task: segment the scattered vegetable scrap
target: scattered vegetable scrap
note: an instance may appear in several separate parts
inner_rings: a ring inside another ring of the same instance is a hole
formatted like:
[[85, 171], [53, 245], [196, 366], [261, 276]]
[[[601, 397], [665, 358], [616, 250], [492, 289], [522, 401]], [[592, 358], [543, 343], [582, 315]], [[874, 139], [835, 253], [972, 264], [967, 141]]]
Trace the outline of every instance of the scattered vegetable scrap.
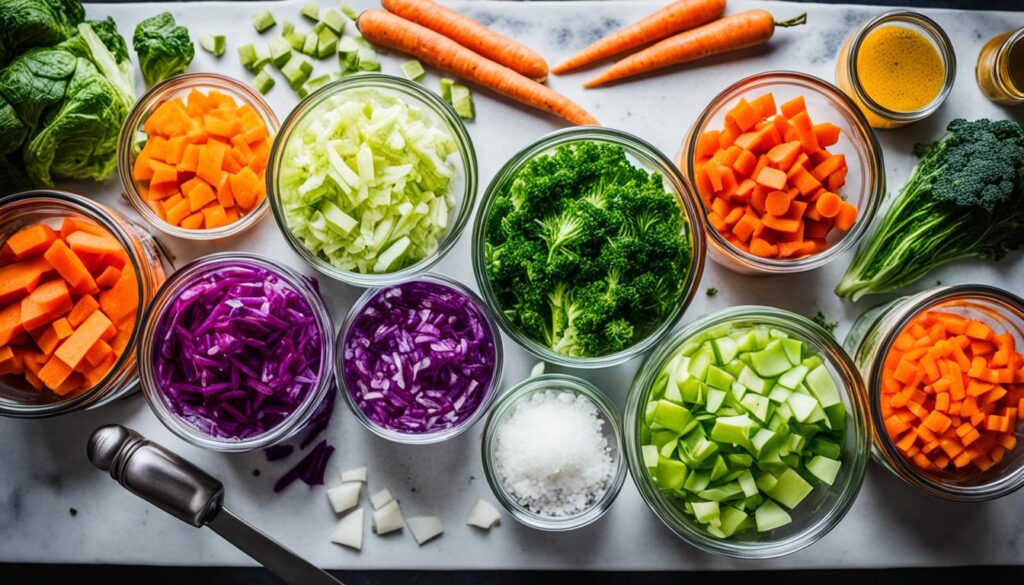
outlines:
[[815, 489], [811, 482], [832, 485], [840, 469], [847, 412], [830, 371], [812, 347], [780, 330], [757, 326], [699, 335], [686, 343], [666, 362], [651, 388], [640, 433], [644, 464], [659, 491], [684, 500], [685, 509], [711, 536], [724, 539], [751, 528], [764, 533], [793, 521], [783, 507], [793, 510]]
[[740, 250], [763, 258], [794, 259], [825, 251], [830, 245], [828, 238], [833, 230], [849, 231], [857, 219], [858, 209], [840, 195], [848, 170], [844, 155], [831, 153], [827, 148], [840, 140], [840, 127], [828, 122], [813, 124], [801, 95], [777, 107], [772, 93], [766, 93], [749, 102], [742, 97], [725, 115], [725, 129], [705, 131], [699, 138], [692, 156], [698, 190], [705, 204], [709, 224]]
[[495, 335], [482, 308], [471, 298], [451, 286], [434, 281], [418, 280], [379, 290], [355, 315], [345, 339], [342, 367], [345, 384], [356, 404], [373, 423], [383, 428], [413, 434], [434, 433], [455, 427], [473, 418], [480, 406], [493, 391], [492, 385], [496, 377], [496, 346]]
[[950, 472], [970, 475], [987, 471], [1018, 446], [1015, 431], [1024, 411], [1024, 356], [1017, 349], [1015, 336], [1008, 331], [997, 334], [988, 324], [947, 311], [940, 306], [918, 314], [898, 336], [886, 357], [882, 374], [881, 409], [887, 435], [898, 450], [919, 469], [933, 473]]
[[287, 227], [302, 246], [339, 269], [361, 273], [391, 273], [429, 257], [438, 247], [449, 226], [451, 211], [458, 204], [451, 184], [459, 172], [453, 160], [458, 148], [450, 129], [425, 109], [391, 92], [368, 88], [353, 88], [328, 96], [307, 112], [284, 144], [281, 156], [280, 195]]
[[467, 519], [467, 524], [485, 530], [489, 530], [496, 525], [500, 523], [500, 515], [497, 509], [492, 505], [481, 498], [473, 506]]
[[811, 320], [816, 324], [823, 328], [831, 335], [835, 336], [835, 331], [839, 324], [837, 321], [829, 321], [822, 311], [818, 310]]
[[327, 490], [327, 497], [335, 513], [342, 513], [357, 506], [363, 482], [345, 482]]
[[249, 104], [236, 102], [235, 98], [221, 91], [192, 89], [185, 98], [175, 97], [160, 104], [142, 125], [148, 138], [133, 162], [133, 177], [145, 202], [159, 218], [174, 226], [190, 230], [214, 229], [233, 224], [252, 211], [265, 199], [264, 173], [270, 149], [270, 134], [263, 117]]
[[420, 516], [416, 517], [410, 517], [405, 520], [418, 545], [422, 545], [443, 533], [443, 524], [441, 518], [434, 516]]
[[71, 397], [86, 391], [100, 383], [126, 350], [136, 322], [139, 296], [137, 275], [126, 251], [118, 240], [103, 227], [84, 217], [65, 217], [58, 231], [43, 223], [27, 226], [9, 236], [0, 251], [0, 375], [21, 377], [34, 389], [61, 397]]
[[[239, 439], [259, 436], [278, 426], [294, 412], [319, 383], [323, 338], [327, 333], [321, 331], [309, 300], [285, 278], [263, 266], [241, 261], [223, 261], [198, 275], [176, 292], [156, 319], [152, 359], [157, 390], [172, 411], [196, 429], [213, 437]], [[322, 457], [324, 447], [317, 446]]]
[[339, 522], [330, 537], [331, 542], [352, 548], [358, 551], [361, 550], [363, 540], [364, 512], [364, 508], [357, 508], [344, 516]]

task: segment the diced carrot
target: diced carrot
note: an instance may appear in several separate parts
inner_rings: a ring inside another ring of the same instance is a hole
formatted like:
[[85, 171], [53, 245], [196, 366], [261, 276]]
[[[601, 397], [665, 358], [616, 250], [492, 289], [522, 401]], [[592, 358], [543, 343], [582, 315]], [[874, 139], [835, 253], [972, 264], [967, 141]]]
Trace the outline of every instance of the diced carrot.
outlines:
[[783, 216], [788, 210], [790, 205], [790, 198], [788, 194], [782, 191], [772, 191], [767, 195], [765, 202], [765, 208], [769, 215]]
[[744, 132], [748, 131], [756, 125], [762, 118], [751, 106], [744, 98], [740, 98], [736, 105], [728, 113]]
[[74, 369], [54, 354], [38, 372], [38, 377], [43, 383], [48, 388], [56, 393], [60, 390], [64, 390], [64, 395], [70, 390], [65, 390], [61, 387], [67, 379], [74, 373]]
[[847, 202], [843, 202], [842, 207], [835, 218], [835, 227], [842, 231], [849, 231], [853, 226], [856, 221], [858, 214], [857, 207]]
[[806, 108], [805, 101], [803, 96], [798, 96], [780, 105], [780, 112], [788, 119], [792, 119], [796, 115], [801, 112], [806, 112]]
[[773, 257], [777, 252], [777, 246], [770, 243], [759, 237], [754, 237], [751, 241], [750, 248], [750, 252], [755, 255], [763, 257]]
[[111, 265], [106, 267], [100, 275], [96, 279], [97, 284], [101, 289], [112, 288], [120, 278], [121, 270], [114, 266]]
[[750, 150], [741, 150], [732, 164], [733, 169], [745, 177], [749, 177], [753, 171], [757, 164], [757, 157]]
[[758, 175], [754, 179], [759, 184], [774, 190], [780, 190], [784, 188], [786, 184], [786, 174], [780, 170], [770, 167], [766, 167], [761, 169]]
[[[236, 174], [232, 176], [230, 180], [231, 190], [237, 205], [244, 210], [249, 211], [262, 199], [263, 187], [259, 177], [250, 169], [246, 167]], [[719, 166], [720, 172], [719, 177], [729, 170]]]
[[771, 118], [776, 112], [776, 105], [773, 94], [769, 92], [761, 95], [751, 101], [750, 104], [761, 119]]
[[771, 148], [767, 153], [768, 158], [776, 168], [784, 171], [790, 168], [800, 152], [801, 144], [799, 141], [792, 141], [779, 144]]
[[208, 183], [216, 183], [223, 168], [223, 164], [224, 158], [227, 152], [227, 145], [219, 140], [211, 140], [202, 146], [200, 151], [196, 175]]
[[22, 326], [26, 331], [30, 331], [49, 323], [70, 311], [73, 307], [71, 296], [65, 281], [60, 279], [54, 279], [41, 284], [21, 301], [21, 314]]
[[[716, 130], [712, 130], [703, 132], [698, 139], [696, 147], [693, 155], [698, 159], [710, 157], [719, 149], [719, 139], [721, 132]], [[247, 137], [245, 141], [250, 142]]]
[[829, 157], [815, 166], [811, 172], [812, 176], [819, 181], [823, 181], [829, 176], [837, 171], [841, 168], [845, 168], [846, 163], [844, 154], [837, 154]]
[[208, 183], [202, 182], [187, 193], [189, 205], [190, 212], [196, 212], [217, 198], [215, 193]]
[[100, 236], [80, 231], [68, 235], [66, 241], [71, 250], [78, 254], [84, 253], [102, 255], [111, 255], [115, 256], [123, 253], [123, 248], [119, 242], [109, 235]]
[[113, 324], [103, 311], [97, 310], [92, 313], [81, 326], [59, 346], [53, 356], [72, 368], [77, 367], [95, 343], [105, 337], [112, 337], [109, 333], [113, 328]]
[[44, 258], [34, 257], [0, 267], [0, 305], [19, 299], [30, 293], [39, 283], [41, 279], [53, 273], [53, 268]]
[[[63, 240], [56, 240], [44, 254], [46, 260], [68, 284], [76, 294], [93, 294], [98, 290], [94, 278], [80, 259]], [[69, 238], [76, 235], [72, 234]]]
[[17, 231], [8, 238], [0, 251], [0, 258], [3, 262], [18, 261], [42, 254], [58, 237], [56, 231], [44, 224], [36, 224]]

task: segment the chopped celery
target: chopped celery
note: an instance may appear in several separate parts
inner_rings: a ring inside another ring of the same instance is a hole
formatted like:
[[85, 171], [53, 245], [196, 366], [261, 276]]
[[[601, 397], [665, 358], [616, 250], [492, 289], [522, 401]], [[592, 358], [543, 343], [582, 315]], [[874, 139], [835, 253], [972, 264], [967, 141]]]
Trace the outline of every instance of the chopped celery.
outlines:
[[262, 94], [266, 94], [275, 86], [275, 80], [271, 77], [266, 69], [263, 69], [256, 75], [252, 82], [253, 87]]
[[316, 52], [316, 56], [322, 59], [336, 52], [339, 37], [329, 28], [325, 27], [318, 34], [318, 42]]
[[406, 78], [412, 81], [421, 82], [425, 76], [425, 71], [422, 65], [419, 61], [414, 59], [403, 63], [401, 67], [403, 74]]
[[475, 116], [475, 108], [469, 88], [467, 86], [459, 84], [452, 84], [451, 90], [452, 105], [457, 114], [462, 118], [472, 120]]
[[226, 49], [226, 39], [225, 35], [213, 35], [204, 33], [200, 37], [200, 44], [201, 48], [217, 57], [222, 56]]
[[274, 26], [276, 24], [276, 20], [270, 11], [265, 10], [256, 14], [252, 17], [251, 21], [255, 29], [258, 33], [262, 33]]
[[274, 38], [269, 43], [270, 59], [274, 66], [280, 69], [288, 62], [292, 55], [292, 49], [287, 40], [283, 38]]
[[311, 31], [305, 35], [305, 37], [301, 52], [309, 56], [316, 56], [319, 39], [317, 32]]
[[321, 17], [319, 21], [323, 24], [338, 36], [341, 36], [346, 25], [346, 20], [339, 11], [333, 8], [329, 8]]
[[346, 5], [342, 5], [341, 8], [342, 13], [355, 22], [358, 18], [359, 14], [355, 10], [350, 7]]
[[440, 91], [442, 99], [450, 104], [452, 100], [451, 93], [451, 88], [454, 83], [454, 80], [447, 78], [440, 78]]
[[456, 142], [445, 126], [421, 109], [392, 94], [373, 89], [353, 89], [327, 98], [305, 115], [282, 150], [281, 199], [288, 231], [310, 252], [342, 270], [363, 273], [393, 272], [416, 263], [435, 251], [448, 227], [450, 215], [457, 205], [451, 186], [457, 170], [451, 158], [458, 152]]
[[306, 39], [306, 35], [297, 31], [292, 31], [282, 35], [286, 39], [293, 50], [300, 51], [303, 49]]
[[[839, 473], [846, 411], [829, 368], [807, 343], [780, 329], [758, 326], [722, 327], [699, 334], [678, 348], [655, 377], [645, 408], [639, 436], [646, 469], [658, 490], [684, 501], [684, 509], [711, 537], [726, 538], [747, 530], [769, 531], [793, 521], [785, 510], [799, 507], [816, 489], [811, 482], [830, 485]], [[458, 84], [443, 81], [442, 93], [455, 100]]]
[[319, 21], [319, 5], [315, 2], [310, 2], [300, 9], [300, 14], [314, 21]]
[[241, 65], [249, 70], [253, 70], [253, 65], [258, 59], [257, 53], [255, 47], [251, 42], [238, 47], [238, 54]]
[[293, 90], [298, 90], [306, 81], [309, 77], [313, 69], [312, 65], [306, 60], [300, 57], [294, 57], [287, 62], [280, 71], [284, 76]]
[[292, 22], [288, 21], [284, 21], [282, 24], [281, 36], [286, 37], [294, 31], [295, 26]]

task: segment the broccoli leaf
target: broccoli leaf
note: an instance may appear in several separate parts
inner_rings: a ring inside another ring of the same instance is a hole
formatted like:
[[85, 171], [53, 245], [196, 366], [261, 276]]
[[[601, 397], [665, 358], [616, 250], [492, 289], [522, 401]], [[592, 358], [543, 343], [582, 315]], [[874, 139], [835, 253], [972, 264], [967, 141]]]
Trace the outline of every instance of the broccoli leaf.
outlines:
[[134, 32], [132, 43], [138, 57], [140, 69], [147, 87], [151, 87], [162, 80], [184, 72], [193, 59], [195, 50], [187, 28], [177, 25], [171, 13], [165, 12], [140, 22]]

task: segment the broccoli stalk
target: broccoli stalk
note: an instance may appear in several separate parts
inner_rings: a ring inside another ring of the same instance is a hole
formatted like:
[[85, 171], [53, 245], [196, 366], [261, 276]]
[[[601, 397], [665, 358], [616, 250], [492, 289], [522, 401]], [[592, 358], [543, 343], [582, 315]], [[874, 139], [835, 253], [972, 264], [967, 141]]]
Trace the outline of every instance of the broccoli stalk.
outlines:
[[921, 158], [910, 179], [901, 190], [867, 244], [862, 246], [835, 291], [837, 295], [855, 300], [864, 295], [896, 290], [915, 281], [937, 266], [956, 259], [971, 257], [998, 260], [1008, 252], [1024, 245], [1024, 128], [1012, 121], [966, 120], [958, 119], [949, 123], [947, 135], [935, 144], [919, 146], [915, 151]]

